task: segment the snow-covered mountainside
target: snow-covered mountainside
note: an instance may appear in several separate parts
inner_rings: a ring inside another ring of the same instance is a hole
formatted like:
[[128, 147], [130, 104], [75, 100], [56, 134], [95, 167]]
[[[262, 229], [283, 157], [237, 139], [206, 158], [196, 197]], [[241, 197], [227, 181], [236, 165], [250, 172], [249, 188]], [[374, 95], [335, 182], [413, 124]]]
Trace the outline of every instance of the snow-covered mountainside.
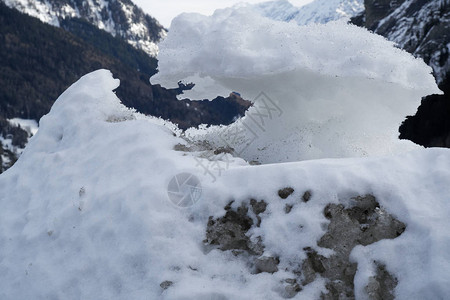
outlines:
[[[0, 299], [162, 299], [337, 299], [343, 297], [365, 299], [443, 299], [450, 294], [450, 236], [449, 231], [450, 149], [422, 149], [389, 158], [341, 159], [254, 166], [224, 152], [201, 149], [182, 138], [174, 126], [157, 119], [144, 117], [122, 106], [113, 91], [119, 84], [108, 71], [100, 70], [85, 76], [63, 93], [47, 116], [41, 119], [39, 131], [31, 140], [18, 162], [0, 177]], [[214, 180], [200, 165], [224, 163], [226, 159], [228, 170], [223, 170]]]
[[376, 0], [365, 1], [365, 13], [359, 17], [360, 24], [394, 42], [401, 48], [421, 58], [433, 68], [438, 83], [441, 84], [445, 79], [450, 70], [450, 0], [431, 0], [427, 1], [415, 0], [388, 1]]
[[166, 30], [153, 18], [146, 14], [138, 7], [129, 0], [76, 0], [72, 1], [56, 0], [1, 0], [8, 6], [37, 18], [46, 23], [56, 26], [60, 26], [60, 21], [66, 18], [81, 18], [106, 31], [115, 36], [121, 37], [136, 48], [143, 50], [151, 56], [155, 56], [158, 51], [157, 43], [166, 35]]
[[306, 5], [299, 8], [294, 6], [287, 0], [278, 0], [256, 4], [255, 7], [261, 14], [272, 19], [282, 21], [294, 21], [300, 25], [304, 25], [314, 23], [319, 23], [323, 24], [332, 21], [344, 18], [348, 19], [360, 13], [364, 8], [363, 0], [316, 0]]

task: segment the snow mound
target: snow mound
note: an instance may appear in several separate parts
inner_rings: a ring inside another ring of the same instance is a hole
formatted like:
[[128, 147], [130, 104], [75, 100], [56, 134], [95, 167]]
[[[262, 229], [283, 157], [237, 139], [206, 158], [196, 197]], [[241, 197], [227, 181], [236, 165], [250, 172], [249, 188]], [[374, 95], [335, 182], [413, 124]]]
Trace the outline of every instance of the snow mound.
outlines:
[[[318, 240], [326, 232], [329, 221], [324, 214], [324, 207], [330, 203], [347, 205], [353, 196], [372, 194], [384, 209], [406, 225], [406, 231], [397, 238], [354, 248], [351, 257], [358, 265], [355, 280], [355, 294], [360, 300], [366, 297], [365, 288], [374, 272], [374, 261], [380, 262], [399, 281], [394, 293], [398, 299], [438, 299], [450, 294], [450, 240], [449, 236], [450, 153], [448, 149], [423, 149], [399, 156], [384, 158], [326, 160], [263, 166], [247, 166], [238, 159], [230, 157], [228, 169], [217, 175], [215, 183], [199, 164], [204, 151], [185, 152], [173, 150], [176, 145], [189, 146], [173, 125], [158, 119], [144, 117], [124, 107], [112, 91], [120, 84], [108, 71], [100, 70], [83, 77], [60, 96], [16, 164], [0, 177], [0, 299], [284, 299], [283, 282], [301, 281], [301, 275], [295, 272], [307, 256], [302, 249], [312, 249], [325, 256], [330, 254], [329, 249], [318, 247]], [[279, 257], [277, 273], [254, 273], [247, 256], [206, 246], [204, 242], [208, 219], [222, 217], [225, 213], [224, 207], [233, 199], [232, 209], [250, 203], [251, 199], [264, 200], [268, 205], [260, 216], [261, 223], [246, 234], [251, 241], [259, 240], [265, 245], [263, 257], [274, 256]], [[189, 173], [197, 177], [201, 185], [201, 196], [195, 205], [182, 209], [170, 202], [167, 192], [168, 183], [179, 173]], [[297, 299], [318, 299], [325, 290], [326, 280], [318, 277], [293, 296]], [[286, 199], [281, 199], [276, 192], [288, 186], [294, 192]], [[305, 191], [310, 191], [310, 196], [301, 200]], [[292, 205], [288, 214], [285, 205]]]
[[[393, 43], [380, 36], [372, 34], [365, 29], [342, 22], [332, 22], [328, 24], [315, 24], [300, 27], [292, 23], [278, 22], [261, 16], [249, 7], [218, 10], [211, 16], [189, 13], [182, 14], [173, 20], [168, 37], [160, 44], [161, 52], [158, 56], [160, 73], [154, 76], [153, 80], [176, 87], [175, 78], [189, 80], [191, 76], [209, 77], [214, 80], [215, 87], [224, 92], [230, 92], [228, 79], [239, 78], [257, 78], [269, 75], [282, 74], [291, 71], [311, 71], [325, 76], [342, 77], [357, 77], [397, 84], [407, 88], [438, 92], [429, 67], [420, 60], [401, 50], [395, 48]], [[218, 92], [208, 88], [209, 94], [201, 94], [196, 97], [210, 98]], [[197, 86], [202, 86], [203, 82], [197, 82]]]
[[[407, 115], [414, 113], [422, 96], [439, 92], [430, 69], [424, 62], [397, 48], [390, 42], [361, 28], [339, 21], [321, 25], [298, 26], [294, 23], [278, 22], [261, 16], [249, 7], [218, 10], [210, 17], [194, 14], [183, 14], [174, 19], [168, 37], [160, 44], [159, 63], [160, 72], [151, 80], [167, 86], [175, 86], [178, 81], [194, 82], [197, 86], [183, 95], [192, 99], [214, 98], [218, 94], [227, 95], [232, 91], [237, 91], [246, 99], [257, 101], [262, 92], [275, 104], [274, 115], [284, 114], [282, 118], [273, 118], [269, 112], [253, 107], [241, 121], [245, 125], [239, 124], [200, 132], [198, 139], [206, 139], [218, 145], [232, 147], [247, 160], [258, 160], [264, 163], [331, 157], [348, 157], [396, 153], [412, 147], [411, 143], [397, 141], [398, 127]], [[239, 130], [245, 131], [244, 138], [225, 142], [220, 137]], [[261, 119], [261, 113], [270, 117], [254, 125], [254, 119]]]

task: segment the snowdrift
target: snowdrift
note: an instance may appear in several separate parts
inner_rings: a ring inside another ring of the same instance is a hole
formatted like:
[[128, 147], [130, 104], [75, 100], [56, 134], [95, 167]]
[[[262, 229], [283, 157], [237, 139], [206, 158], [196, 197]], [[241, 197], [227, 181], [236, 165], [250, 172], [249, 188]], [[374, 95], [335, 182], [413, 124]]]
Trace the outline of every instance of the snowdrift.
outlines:
[[[414, 114], [423, 96], [433, 93], [439, 93], [430, 69], [424, 62], [399, 49], [382, 37], [370, 33], [366, 30], [340, 21], [317, 25], [299, 26], [294, 23], [279, 22], [263, 17], [249, 7], [241, 7], [215, 11], [214, 15], [209, 17], [196, 14], [182, 14], [173, 20], [168, 37], [160, 44], [159, 63], [160, 72], [151, 80], [166, 86], [175, 86], [179, 80], [196, 83], [196, 87], [182, 95], [193, 99], [211, 98], [219, 94], [226, 95], [233, 91], [239, 92], [243, 98], [254, 101], [255, 105], [242, 120], [231, 126], [191, 132], [193, 140], [207, 139], [217, 146], [229, 146], [245, 159], [268, 163], [332, 157], [354, 157], [393, 154], [415, 148], [412, 143], [398, 140], [398, 127], [407, 115]], [[231, 132], [242, 132], [238, 138], [230, 137]]]
[[[330, 281], [323, 275], [318, 275], [308, 282], [298, 267], [313, 254], [324, 259], [333, 255], [333, 250], [318, 245], [333, 222], [324, 210], [331, 204], [346, 209], [357, 196], [372, 195], [379, 205], [377, 215], [388, 214], [406, 226], [400, 236], [353, 248], [349, 259], [358, 265], [354, 275], [354, 293], [359, 300], [367, 297], [367, 288], [374, 276], [377, 262], [398, 281], [393, 292], [399, 299], [441, 299], [450, 294], [450, 233], [450, 201], [450, 151], [446, 149], [422, 149], [392, 157], [326, 160], [259, 166], [250, 166], [228, 154], [228, 169], [217, 174], [215, 183], [199, 163], [208, 150], [186, 151], [191, 146], [181, 137], [175, 126], [157, 119], [144, 117], [124, 107], [112, 91], [120, 84], [105, 70], [100, 70], [83, 77], [59, 97], [49, 114], [41, 120], [39, 129], [16, 164], [0, 177], [0, 299], [281, 299], [289, 296], [298, 299], [318, 299]], [[256, 202], [267, 206], [248, 211], [245, 241], [260, 244], [258, 257], [245, 250], [222, 250], [206, 240], [211, 238], [213, 222], [225, 217], [227, 213]], [[189, 173], [199, 179], [195, 204], [184, 208], [177, 207], [166, 192], [169, 184], [178, 173]], [[272, 272], [267, 266], [255, 264], [258, 259], [273, 258]], [[287, 194], [279, 193], [289, 187]]]

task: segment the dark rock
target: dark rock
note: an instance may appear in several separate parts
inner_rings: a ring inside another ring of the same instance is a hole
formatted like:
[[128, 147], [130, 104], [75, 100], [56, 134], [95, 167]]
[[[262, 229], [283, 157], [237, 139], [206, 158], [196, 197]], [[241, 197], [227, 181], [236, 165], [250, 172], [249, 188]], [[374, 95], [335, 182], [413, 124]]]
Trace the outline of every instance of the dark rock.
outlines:
[[311, 191], [307, 191], [303, 194], [302, 199], [305, 203], [309, 201], [310, 200], [312, 195]]
[[427, 147], [445, 147], [450, 148], [450, 91], [446, 95], [431, 95], [423, 98], [420, 106], [414, 116], [408, 116], [399, 129], [400, 134], [399, 139], [407, 139], [417, 144]]
[[[364, 0], [365, 8], [365, 25], [370, 29], [375, 29], [378, 24], [380, 20], [386, 17], [399, 5], [406, 0], [394, 0], [396, 1], [388, 0]], [[395, 6], [392, 2], [396, 2]]]
[[394, 294], [394, 290], [398, 283], [397, 279], [390, 274], [386, 269], [384, 265], [376, 263], [377, 267], [376, 276], [369, 279], [369, 282], [365, 289], [368, 295], [370, 300], [391, 300], [395, 299]]
[[191, 148], [186, 145], [179, 143], [174, 146], [174, 150], [176, 151], [185, 152], [190, 152], [191, 150]]
[[266, 256], [262, 256], [264, 257], [257, 258], [255, 261], [255, 272], [256, 274], [264, 272], [269, 273], [274, 273], [278, 271], [278, 269], [279, 259], [274, 257]]
[[[318, 242], [316, 246], [333, 250], [333, 254], [327, 257], [311, 247], [304, 248], [306, 259], [293, 268], [286, 271], [292, 271], [298, 278], [285, 280], [278, 291], [281, 296], [287, 298], [292, 298], [306, 285], [314, 281], [319, 276], [326, 279], [326, 287], [327, 293], [321, 295], [321, 299], [354, 299], [354, 278], [357, 268], [357, 264], [350, 261], [349, 256], [354, 247], [358, 245], [368, 245], [384, 239], [394, 239], [403, 233], [406, 226], [384, 210], [373, 195], [354, 197], [348, 201], [346, 207], [342, 204], [329, 204], [324, 209], [324, 215], [330, 222], [325, 233]], [[225, 207], [226, 213], [223, 217], [217, 218], [210, 217], [207, 226], [205, 243], [218, 246], [221, 250], [231, 250], [235, 256], [247, 257], [254, 273], [274, 273], [278, 271], [280, 261], [278, 257], [263, 254], [265, 248], [262, 242], [262, 238], [250, 239], [247, 233], [251, 227], [258, 226], [249, 215], [253, 214], [260, 218], [267, 208], [267, 204], [264, 200], [258, 201], [252, 198], [249, 204], [244, 204], [234, 209], [231, 202]], [[396, 279], [389, 274], [384, 266], [378, 265], [377, 275], [371, 278], [366, 289], [370, 299], [392, 299], [393, 291], [397, 283]], [[293, 206], [286, 206], [285, 212], [289, 213]], [[293, 193], [293, 189], [288, 191], [284, 195]], [[262, 219], [258, 218], [258, 222]]]
[[310, 248], [304, 249], [307, 255], [307, 258], [302, 265], [303, 285], [312, 282], [318, 274], [327, 279], [327, 294], [322, 295], [323, 299], [354, 299], [354, 288], [353, 283], [357, 265], [349, 261], [349, 254], [356, 245], [368, 245], [383, 239], [392, 239], [397, 237], [404, 232], [406, 225], [395, 219], [383, 209], [372, 195], [367, 195], [362, 197], [357, 197], [352, 200], [347, 208], [340, 204], [329, 204], [324, 210], [325, 217], [330, 220], [327, 231], [318, 242], [318, 247], [328, 248], [333, 250], [334, 254], [328, 257], [321, 256], [314, 250]]
[[258, 201], [254, 199], [252, 199], [251, 198], [250, 203], [252, 207], [253, 212], [257, 215], [258, 215], [261, 213], [265, 212], [266, 208], [267, 208], [267, 204], [264, 200]]
[[286, 203], [284, 210], [286, 214], [289, 214], [291, 211], [293, 207], [293, 205], [287, 204]]
[[323, 264], [323, 262], [326, 258], [325, 257], [320, 255], [315, 251], [312, 249], [308, 247], [304, 249], [307, 255], [308, 259], [308, 260], [311, 266], [311, 268], [315, 273], [319, 273], [320, 274], [325, 272], [326, 270]]
[[261, 217], [258, 215], [266, 211], [267, 204], [264, 200], [258, 201], [254, 199], [251, 199], [250, 202], [252, 209], [256, 216], [257, 220], [256, 226], [259, 227], [261, 223]]
[[291, 195], [294, 191], [294, 189], [290, 187], [285, 187], [287, 188], [280, 189], [278, 192], [279, 197], [283, 199], [285, 199]]
[[350, 19], [350, 23], [351, 23], [357, 26], [361, 27], [365, 27], [366, 21], [366, 15], [365, 17], [366, 12], [364, 11], [359, 14], [355, 16]]
[[234, 153], [234, 149], [230, 147], [226, 146], [228, 147], [219, 147], [218, 149], [214, 150], [214, 154], [217, 155], [224, 153], [232, 154]]
[[160, 287], [164, 290], [168, 289], [169, 287], [173, 285], [173, 282], [171, 281], [163, 281], [160, 285]]
[[290, 278], [283, 281], [282, 282], [283, 288], [281, 292], [281, 297], [289, 299], [295, 297], [302, 289], [300, 285], [301, 284], [298, 284], [296, 279], [292, 279]]
[[346, 283], [338, 280], [335, 281], [326, 283], [326, 288], [329, 292], [326, 294], [322, 294], [321, 297], [322, 300], [333, 300], [337, 299], [342, 300], [354, 300], [355, 298], [353, 290], [348, 289]]
[[261, 243], [255, 243], [251, 242], [249, 237], [246, 234], [254, 223], [251, 217], [248, 216], [248, 208], [243, 204], [235, 210], [231, 208], [232, 201], [225, 208], [226, 212], [225, 216], [217, 219], [210, 217], [207, 226], [205, 243], [212, 245], [217, 245], [222, 250], [244, 250], [253, 255], [261, 255], [263, 251]]

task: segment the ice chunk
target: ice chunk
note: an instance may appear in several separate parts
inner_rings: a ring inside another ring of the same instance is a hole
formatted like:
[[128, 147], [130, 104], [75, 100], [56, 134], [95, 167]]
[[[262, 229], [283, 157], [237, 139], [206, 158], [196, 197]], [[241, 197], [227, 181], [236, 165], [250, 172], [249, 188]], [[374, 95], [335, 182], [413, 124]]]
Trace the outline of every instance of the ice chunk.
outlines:
[[[414, 148], [412, 143], [398, 141], [398, 127], [407, 115], [414, 113], [422, 96], [439, 91], [429, 68], [424, 62], [397, 48], [389, 41], [364, 29], [338, 21], [326, 24], [302, 26], [292, 23], [278, 22], [261, 16], [249, 7], [216, 10], [213, 16], [208, 17], [197, 14], [182, 14], [173, 21], [168, 37], [160, 44], [159, 65], [160, 72], [152, 80], [167, 85], [174, 85], [180, 80], [196, 83], [195, 87], [181, 96], [196, 99], [213, 98], [218, 94], [227, 95], [233, 91], [241, 92], [242, 97], [256, 102], [261, 99], [261, 92], [273, 105], [274, 110], [268, 111], [256, 103], [241, 121], [228, 127], [214, 128], [206, 132], [190, 131], [193, 138], [209, 140], [219, 146], [230, 146], [249, 161], [256, 160], [267, 163], [330, 157], [349, 157], [397, 153]], [[242, 139], [226, 138], [238, 131], [243, 132]]]

